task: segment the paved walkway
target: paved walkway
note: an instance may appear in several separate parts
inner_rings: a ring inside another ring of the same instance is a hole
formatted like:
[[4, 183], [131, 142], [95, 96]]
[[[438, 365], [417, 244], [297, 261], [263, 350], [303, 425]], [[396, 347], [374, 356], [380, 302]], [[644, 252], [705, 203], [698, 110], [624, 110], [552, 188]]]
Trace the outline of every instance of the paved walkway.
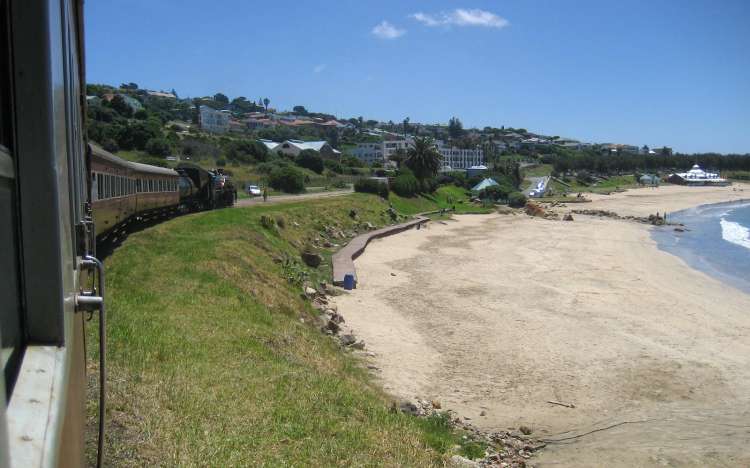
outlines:
[[235, 206], [240, 207], [252, 206], [266, 204], [274, 204], [285, 203], [308, 200], [312, 199], [325, 198], [347, 195], [353, 193], [353, 189], [349, 189], [345, 190], [322, 192], [307, 193], [296, 195], [277, 195], [269, 196], [267, 201], [263, 203], [263, 198], [259, 197], [240, 199], [236, 201]]
[[342, 286], [344, 282], [344, 276], [351, 273], [354, 277], [355, 288], [357, 281], [356, 270], [354, 264], [354, 260], [363, 253], [367, 245], [371, 240], [388, 236], [399, 233], [425, 223], [430, 219], [422, 216], [416, 216], [415, 219], [408, 222], [383, 228], [362, 234], [354, 238], [344, 247], [337, 252], [332, 256], [333, 276], [333, 285]]

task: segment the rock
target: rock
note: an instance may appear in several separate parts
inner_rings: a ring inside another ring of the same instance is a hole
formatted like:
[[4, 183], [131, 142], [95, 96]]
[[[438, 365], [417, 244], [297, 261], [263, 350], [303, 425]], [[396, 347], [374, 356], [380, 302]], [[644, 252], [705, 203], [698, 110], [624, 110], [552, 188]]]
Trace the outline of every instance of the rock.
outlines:
[[308, 296], [313, 296], [317, 294], [317, 290], [309, 286], [305, 288], [305, 294]]
[[564, 215], [563, 220], [564, 221], [574, 221], [572, 214], [568, 213]]
[[338, 325], [345, 322], [344, 317], [336, 312], [333, 312], [330, 316], [330, 320]]
[[374, 230], [376, 228], [372, 223], [368, 222], [365, 223], [365, 228], [368, 230]]
[[351, 345], [351, 348], [359, 350], [363, 350], [365, 347], [365, 342], [361, 340]]
[[416, 416], [419, 415], [419, 408], [413, 403], [408, 401], [404, 401], [399, 405], [399, 409], [404, 413], [409, 414]]
[[485, 412], [484, 410], [480, 412], [480, 416], [486, 416], [486, 410]]
[[370, 364], [366, 366], [368, 367], [367, 368], [371, 370], [379, 370], [379, 368], [375, 365]]
[[459, 455], [453, 455], [450, 460], [450, 466], [457, 468], [475, 468], [480, 466], [479, 463]]
[[395, 273], [391, 272], [390, 275], [391, 276], [395, 276], [393, 277], [397, 276]]
[[685, 229], [678, 227], [674, 228], [674, 231], [679, 232], [684, 232], [685, 230]]
[[353, 335], [349, 334], [345, 334], [340, 337], [341, 343], [342, 345], [347, 346], [353, 345], [356, 341], [356, 337]]
[[525, 435], [529, 435], [533, 432], [532, 429], [527, 426], [520, 426], [519, 429], [520, 432]]
[[306, 265], [313, 268], [317, 268], [323, 260], [322, 256], [314, 252], [304, 251], [301, 255], [302, 259]]
[[329, 241], [325, 241], [323, 244], [324, 247], [329, 248], [331, 248], [335, 245]]
[[324, 330], [330, 331], [332, 334], [336, 334], [340, 331], [340, 327], [337, 323], [332, 320], [328, 320], [324, 328]]
[[436, 400], [432, 400], [432, 402], [431, 403], [433, 408], [437, 409], [441, 409], [441, 405], [440, 401]]

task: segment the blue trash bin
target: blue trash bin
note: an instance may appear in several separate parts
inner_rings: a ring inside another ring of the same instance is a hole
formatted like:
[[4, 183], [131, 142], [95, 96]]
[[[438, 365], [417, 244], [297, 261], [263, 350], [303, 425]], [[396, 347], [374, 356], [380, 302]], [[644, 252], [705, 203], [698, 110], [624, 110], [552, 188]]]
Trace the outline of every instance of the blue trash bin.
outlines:
[[352, 274], [345, 274], [344, 279], [344, 289], [346, 290], [350, 290], [354, 289], [354, 284], [355, 286], [354, 279], [354, 275]]

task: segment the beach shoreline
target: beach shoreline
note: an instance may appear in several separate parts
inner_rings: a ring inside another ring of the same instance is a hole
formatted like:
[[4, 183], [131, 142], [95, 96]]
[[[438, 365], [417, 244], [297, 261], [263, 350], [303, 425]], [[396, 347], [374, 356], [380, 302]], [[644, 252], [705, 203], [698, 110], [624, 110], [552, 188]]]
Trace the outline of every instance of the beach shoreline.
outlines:
[[[567, 440], [551, 443], [534, 463], [538, 466], [633, 466], [739, 464], [750, 462], [747, 426], [742, 427], [750, 412], [750, 296], [693, 269], [677, 257], [658, 249], [647, 224], [577, 215], [572, 223], [515, 215], [462, 215], [455, 221], [431, 224], [428, 228], [373, 242], [355, 263], [359, 279], [358, 289], [335, 300], [349, 327], [366, 342], [385, 389], [398, 398], [436, 400], [482, 429], [495, 430], [526, 425], [535, 428], [534, 437]], [[671, 186], [594, 197], [584, 208], [614, 211], [620, 215], [639, 216], [681, 210], [695, 205], [749, 198], [748, 185], [725, 188], [694, 188]], [[548, 404], [550, 400], [573, 403], [575, 409]], [[724, 436], [716, 441], [716, 427], [724, 427]], [[617, 426], [584, 436], [580, 434], [612, 425]]]

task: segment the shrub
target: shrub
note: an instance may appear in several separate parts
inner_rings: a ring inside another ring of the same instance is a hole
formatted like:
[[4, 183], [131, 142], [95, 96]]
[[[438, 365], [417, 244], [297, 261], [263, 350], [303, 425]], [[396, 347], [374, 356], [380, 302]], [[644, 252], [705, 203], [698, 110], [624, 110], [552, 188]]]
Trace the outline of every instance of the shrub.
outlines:
[[318, 174], [322, 173], [324, 169], [324, 164], [323, 160], [317, 152], [313, 150], [308, 149], [300, 152], [295, 159], [295, 162], [298, 166], [309, 169]]
[[519, 192], [513, 192], [508, 195], [508, 202], [509, 206], [514, 207], [524, 207], [527, 201], [527, 197], [523, 193]]
[[151, 155], [156, 156], [166, 156], [170, 154], [171, 150], [169, 142], [163, 138], [152, 138], [147, 141], [145, 148], [146, 152]]
[[330, 159], [326, 159], [328, 160], [324, 160], [324, 167], [328, 169], [332, 172], [339, 174], [343, 174], [344, 170], [343, 166], [337, 161]]
[[400, 196], [407, 197], [412, 197], [420, 190], [420, 186], [419, 182], [413, 174], [409, 171], [404, 171], [394, 179], [392, 187], [393, 191]]
[[225, 167], [226, 165], [226, 160], [224, 159], [220, 159], [216, 160], [216, 166], [219, 167]]
[[102, 148], [110, 152], [115, 153], [119, 151], [119, 147], [114, 139], [109, 138], [102, 140]]
[[304, 174], [299, 170], [290, 166], [276, 168], [269, 174], [269, 185], [274, 188], [289, 193], [299, 193], [304, 191]]
[[501, 186], [497, 185], [495, 186], [491, 186], [484, 189], [479, 193], [479, 198], [485, 200], [483, 199], [488, 199], [493, 201], [497, 201], [502, 199], [506, 199], [509, 195], [507, 190], [506, 190]]
[[438, 184], [436, 179], [432, 178], [424, 178], [420, 183], [420, 192], [429, 194], [434, 192], [438, 188]]
[[275, 230], [276, 226], [276, 222], [273, 217], [272, 217], [268, 215], [262, 215], [260, 219], [261, 226], [262, 226], [267, 229], [271, 230]]
[[389, 194], [387, 185], [377, 180], [364, 178], [356, 181], [354, 185], [354, 190], [357, 192], [379, 194], [382, 198], [387, 199]]

